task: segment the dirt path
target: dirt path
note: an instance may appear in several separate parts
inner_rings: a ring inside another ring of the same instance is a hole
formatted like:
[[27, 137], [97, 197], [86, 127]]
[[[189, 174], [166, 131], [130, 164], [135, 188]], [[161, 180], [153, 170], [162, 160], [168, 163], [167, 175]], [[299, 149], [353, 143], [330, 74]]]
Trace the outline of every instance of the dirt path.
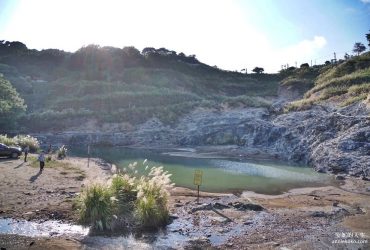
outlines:
[[104, 170], [92, 160], [87, 168], [87, 160], [80, 158], [68, 158], [60, 161], [61, 165], [55, 168], [48, 168], [48, 163], [46, 163], [46, 167], [43, 172], [39, 172], [39, 168], [31, 166], [31, 161], [23, 163], [23, 159], [0, 159], [0, 212], [1, 217], [10, 217], [18, 219], [35, 220], [39, 220], [54, 219], [67, 221], [75, 219], [72, 207], [73, 199], [81, 190], [82, 187], [91, 181], [107, 181], [110, 175], [110, 170]]

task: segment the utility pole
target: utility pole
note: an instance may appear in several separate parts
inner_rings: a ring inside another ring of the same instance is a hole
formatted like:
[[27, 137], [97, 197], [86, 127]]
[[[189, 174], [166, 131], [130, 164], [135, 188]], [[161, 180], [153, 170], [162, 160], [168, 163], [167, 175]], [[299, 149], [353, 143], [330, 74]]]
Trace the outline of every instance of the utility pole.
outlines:
[[336, 57], [336, 53], [334, 51], [334, 63], [338, 62], [337, 61]]

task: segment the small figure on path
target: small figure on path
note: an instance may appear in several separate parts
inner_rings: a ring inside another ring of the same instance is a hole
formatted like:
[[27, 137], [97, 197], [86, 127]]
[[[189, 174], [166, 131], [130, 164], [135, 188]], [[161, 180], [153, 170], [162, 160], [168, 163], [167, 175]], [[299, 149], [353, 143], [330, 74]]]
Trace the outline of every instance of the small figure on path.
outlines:
[[40, 162], [40, 172], [42, 172], [45, 165], [45, 156], [44, 151], [41, 151], [41, 152], [38, 157], [38, 161]]
[[27, 156], [29, 152], [30, 149], [28, 145], [24, 148], [24, 162], [27, 162]]

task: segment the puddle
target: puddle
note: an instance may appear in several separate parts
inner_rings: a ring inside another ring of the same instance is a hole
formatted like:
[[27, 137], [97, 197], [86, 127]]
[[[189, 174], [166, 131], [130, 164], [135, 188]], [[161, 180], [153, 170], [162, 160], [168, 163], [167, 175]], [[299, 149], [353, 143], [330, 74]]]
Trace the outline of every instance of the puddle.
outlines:
[[0, 221], [0, 234], [14, 234], [33, 237], [40, 237], [61, 236], [65, 235], [79, 237], [87, 236], [89, 232], [89, 228], [76, 225], [67, 224], [56, 221], [34, 222], [22, 220], [16, 220], [8, 218], [2, 218]]
[[[193, 207], [190, 205], [185, 205], [178, 212], [178, 218], [173, 220], [165, 229], [158, 232], [152, 233], [132, 234], [124, 236], [91, 236], [84, 238], [83, 243], [90, 249], [176, 249], [182, 249], [194, 240], [198, 240], [209, 242], [212, 246], [216, 246], [224, 244], [231, 238], [238, 235], [243, 235], [258, 224], [262, 223], [264, 216], [268, 216], [266, 212], [249, 212], [253, 221], [252, 225], [248, 223], [242, 223], [238, 220], [227, 222], [221, 217], [211, 211], [203, 211], [192, 213], [187, 212]], [[206, 203], [212, 201], [208, 199]]]
[[[72, 237], [80, 239], [81, 243], [89, 249], [181, 249], [188, 245], [191, 240], [204, 239], [214, 246], [221, 245], [234, 236], [245, 234], [251, 226], [235, 221], [225, 222], [225, 219], [211, 212], [203, 212], [189, 213], [193, 205], [184, 205], [184, 207], [178, 211], [177, 218], [164, 229], [156, 232], [149, 232], [121, 235], [104, 236], [100, 235], [89, 235], [89, 228], [76, 225], [67, 224], [56, 221], [35, 222], [29, 221], [0, 218], [0, 234], [14, 234], [32, 237]], [[260, 211], [259, 215], [255, 214], [254, 223], [258, 217], [265, 213]], [[211, 203], [211, 200], [206, 201]]]

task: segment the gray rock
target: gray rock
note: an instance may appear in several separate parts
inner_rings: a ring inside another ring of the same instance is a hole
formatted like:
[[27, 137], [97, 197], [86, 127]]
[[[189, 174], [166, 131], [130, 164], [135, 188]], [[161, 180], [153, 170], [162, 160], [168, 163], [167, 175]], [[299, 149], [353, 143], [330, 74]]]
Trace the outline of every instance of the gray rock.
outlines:
[[213, 207], [216, 209], [220, 209], [220, 210], [228, 208], [230, 208], [230, 206], [226, 205], [216, 202], [217, 203], [213, 204]]
[[190, 213], [194, 213], [198, 211], [205, 210], [212, 210], [212, 204], [202, 204], [200, 205], [199, 205], [195, 207], [192, 208], [190, 212]]
[[369, 110], [365, 107], [356, 104], [345, 108], [335, 110], [328, 106], [314, 106], [309, 110], [285, 113], [280, 113], [285, 102], [277, 102], [270, 109], [262, 108], [248, 108], [220, 111], [197, 109], [179, 119], [177, 123], [170, 127], [165, 125], [157, 118], [153, 118], [144, 123], [133, 128], [111, 132], [106, 132], [102, 129], [95, 133], [67, 131], [59, 133], [48, 133], [32, 134], [42, 142], [57, 145], [65, 144], [72, 145], [85, 145], [89, 144], [118, 146], [139, 145], [151, 147], [230, 145], [238, 146], [237, 154], [249, 155], [253, 152], [252, 156], [260, 155], [273, 157], [277, 156], [281, 159], [310, 165], [320, 172], [344, 173], [356, 176], [370, 176], [370, 129]]
[[231, 206], [241, 211], [251, 210], [254, 211], [261, 211], [265, 209], [261, 206], [256, 204], [249, 203], [235, 202], [231, 204]]
[[314, 217], [325, 217], [325, 218], [330, 216], [331, 215], [323, 211], [315, 211], [311, 213], [311, 216]]
[[345, 180], [345, 176], [343, 175], [336, 175], [335, 179], [338, 180]]

